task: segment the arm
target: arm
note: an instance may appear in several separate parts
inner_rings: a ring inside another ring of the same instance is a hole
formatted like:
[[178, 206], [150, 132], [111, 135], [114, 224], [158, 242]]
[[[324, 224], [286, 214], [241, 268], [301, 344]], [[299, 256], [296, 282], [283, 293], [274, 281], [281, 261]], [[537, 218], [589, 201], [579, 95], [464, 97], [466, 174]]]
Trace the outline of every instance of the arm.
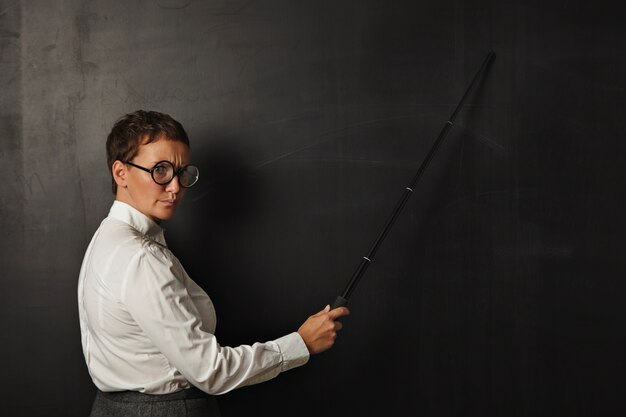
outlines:
[[281, 372], [304, 364], [308, 361], [309, 353], [302, 336], [295, 332], [273, 341], [233, 347], [220, 346], [217, 340], [199, 314], [185, 286], [186, 275], [177, 259], [165, 248], [155, 248], [147, 246], [140, 251], [127, 266], [122, 299], [133, 318], [171, 365], [191, 383], [209, 394], [221, 394], [242, 386], [260, 382], [273, 378]]

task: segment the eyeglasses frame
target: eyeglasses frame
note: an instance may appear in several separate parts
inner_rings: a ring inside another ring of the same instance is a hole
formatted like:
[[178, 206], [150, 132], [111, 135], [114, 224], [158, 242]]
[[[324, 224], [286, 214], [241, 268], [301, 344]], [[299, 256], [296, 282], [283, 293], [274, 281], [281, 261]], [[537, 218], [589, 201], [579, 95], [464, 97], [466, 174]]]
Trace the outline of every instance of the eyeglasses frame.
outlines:
[[[150, 169], [140, 166], [129, 161], [123, 161], [125, 163], [142, 170], [151, 174], [151, 177], [156, 184], [161, 185], [166, 185], [170, 183], [175, 177], [179, 177], [179, 185], [184, 188], [189, 188], [196, 184], [199, 178], [199, 170], [196, 166], [192, 164], [188, 164], [176, 170], [174, 165], [170, 161], [166, 160], [159, 161]], [[156, 181], [154, 177], [153, 173], [157, 166], [164, 162], [170, 164], [174, 169], [174, 174], [171, 179], [167, 182], [162, 184]], [[179, 175], [189, 166], [194, 166], [198, 172], [198, 176], [196, 180], [192, 185], [188, 186], [183, 185], [180, 181]]]

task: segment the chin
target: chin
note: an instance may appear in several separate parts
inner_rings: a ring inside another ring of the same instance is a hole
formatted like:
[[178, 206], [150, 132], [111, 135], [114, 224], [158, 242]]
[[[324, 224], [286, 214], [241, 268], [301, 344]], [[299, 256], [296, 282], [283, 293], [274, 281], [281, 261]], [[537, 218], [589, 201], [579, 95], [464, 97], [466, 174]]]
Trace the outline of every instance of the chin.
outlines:
[[173, 218], [175, 213], [175, 210], [160, 210], [160, 211], [154, 214], [154, 216], [157, 220], [161, 221], [165, 221], [169, 220]]

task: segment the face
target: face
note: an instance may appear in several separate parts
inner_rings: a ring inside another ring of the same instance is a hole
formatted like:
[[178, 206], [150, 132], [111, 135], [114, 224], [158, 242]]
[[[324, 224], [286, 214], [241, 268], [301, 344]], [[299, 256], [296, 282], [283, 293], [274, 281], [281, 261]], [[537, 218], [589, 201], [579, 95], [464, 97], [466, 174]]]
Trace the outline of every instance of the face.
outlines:
[[[169, 184], [161, 185], [154, 182], [150, 173], [116, 160], [112, 167], [113, 175], [118, 186], [116, 199], [126, 203], [130, 205], [155, 221], [167, 220], [172, 218], [185, 193], [186, 189], [180, 186], [177, 175]], [[177, 170], [181, 167], [190, 163], [190, 155], [189, 148], [184, 143], [164, 138], [160, 138], [148, 144], [140, 145], [137, 155], [130, 161], [137, 165], [150, 169], [158, 162], [163, 160], [171, 162]]]

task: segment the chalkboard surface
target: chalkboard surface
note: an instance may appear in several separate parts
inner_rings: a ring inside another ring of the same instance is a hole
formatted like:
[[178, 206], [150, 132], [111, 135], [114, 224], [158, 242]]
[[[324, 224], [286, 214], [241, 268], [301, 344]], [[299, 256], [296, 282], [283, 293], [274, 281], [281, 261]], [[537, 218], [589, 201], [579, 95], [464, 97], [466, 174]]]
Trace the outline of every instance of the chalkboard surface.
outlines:
[[201, 167], [201, 183], [188, 194], [175, 219], [165, 225], [168, 242], [193, 278], [211, 295], [218, 313], [217, 337], [223, 345], [234, 345], [272, 339], [296, 329], [306, 317], [334, 301], [367, 250], [488, 51], [498, 56], [471, 97], [350, 301], [351, 313], [334, 349], [267, 383], [237, 390], [219, 398], [223, 415], [324, 416], [555, 416], [626, 415], [623, 389], [626, 312], [624, 270], [625, 196], [626, 32], [620, 10], [591, 2], [575, 1], [278, 1], [112, 0], [36, 2], [0, 0], [0, 175], [0, 267], [0, 341], [3, 363], [0, 414], [8, 416], [87, 416], [95, 391], [82, 356], [76, 301], [77, 276], [86, 246], [113, 201], [104, 153], [105, 137], [118, 116], [141, 108], [162, 111], [182, 121], [190, 136], [194, 162]]

